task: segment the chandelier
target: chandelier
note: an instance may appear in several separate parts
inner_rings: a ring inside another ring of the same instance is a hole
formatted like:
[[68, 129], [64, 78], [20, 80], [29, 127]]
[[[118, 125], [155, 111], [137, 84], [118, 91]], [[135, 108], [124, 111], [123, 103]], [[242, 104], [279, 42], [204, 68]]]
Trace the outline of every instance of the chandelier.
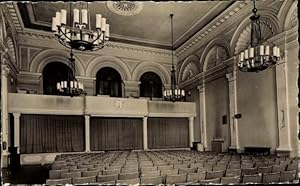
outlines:
[[88, 11], [88, 2], [85, 9], [81, 2], [81, 9], [73, 8], [73, 22], [71, 22], [71, 1], [70, 3], [69, 22], [70, 26], [67, 26], [67, 10], [61, 8], [61, 12], [56, 12], [56, 16], [52, 18], [52, 31], [56, 33], [54, 34], [61, 44], [68, 48], [70, 48], [83, 51], [87, 50], [94, 51], [98, 50], [104, 47], [104, 46], [109, 39], [109, 24], [106, 23], [106, 19], [100, 14], [96, 14], [96, 32], [91, 29], [90, 13]]
[[173, 43], [173, 14], [170, 14], [171, 20], [171, 31], [172, 49], [172, 62], [171, 79], [171, 89], [169, 90], [164, 90], [164, 99], [168, 101], [173, 101], [173, 102], [177, 101], [181, 101], [184, 100], [185, 96], [185, 91], [178, 88], [178, 85], [176, 85], [176, 80], [174, 64], [174, 57], [173, 52], [174, 54]]
[[73, 57], [72, 48], [71, 51], [69, 61], [69, 66], [70, 68], [67, 73], [68, 74], [67, 79], [68, 80], [57, 82], [57, 91], [59, 95], [67, 96], [71, 96], [71, 97], [75, 96], [86, 95], [86, 92], [84, 91], [84, 87], [82, 83], [77, 81], [75, 77], [75, 60]]
[[256, 14], [257, 13], [257, 9], [255, 6], [255, 0], [253, 0], [254, 7], [252, 11], [253, 13], [254, 14], [250, 17], [251, 23], [251, 33], [250, 48], [248, 48], [239, 54], [239, 61], [236, 66], [238, 66], [240, 71], [245, 72], [257, 72], [262, 71], [273, 66], [279, 61], [280, 55], [280, 49], [276, 46], [264, 45], [261, 37], [262, 37], [261, 31], [260, 20], [260, 15]]

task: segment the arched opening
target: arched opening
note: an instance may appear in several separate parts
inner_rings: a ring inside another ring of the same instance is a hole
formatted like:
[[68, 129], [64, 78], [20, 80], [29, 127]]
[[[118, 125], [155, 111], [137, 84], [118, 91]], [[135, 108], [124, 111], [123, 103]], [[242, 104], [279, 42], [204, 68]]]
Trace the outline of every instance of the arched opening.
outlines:
[[141, 84], [140, 85], [140, 97], [150, 97], [150, 98], [154, 97], [161, 98], [162, 96], [162, 82], [160, 78], [156, 73], [152, 72], [147, 72], [143, 74], [140, 79]]
[[71, 69], [65, 64], [61, 62], [50, 62], [52, 63], [48, 63], [43, 70], [42, 74], [43, 76], [43, 90], [44, 94], [49, 95], [58, 95], [57, 87], [56, 86], [57, 82], [65, 80], [68, 78], [68, 72], [71, 72]]
[[106, 67], [101, 69], [97, 72], [96, 79], [96, 95], [108, 95], [112, 97], [122, 97], [122, 80], [120, 75], [115, 69], [108, 67]]

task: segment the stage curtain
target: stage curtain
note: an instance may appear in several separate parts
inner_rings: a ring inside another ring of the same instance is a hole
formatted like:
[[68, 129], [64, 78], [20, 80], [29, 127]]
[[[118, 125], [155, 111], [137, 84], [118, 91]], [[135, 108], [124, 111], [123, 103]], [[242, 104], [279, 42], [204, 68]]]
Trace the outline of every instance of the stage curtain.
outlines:
[[97, 117], [91, 117], [90, 124], [90, 138], [91, 150], [95, 151], [100, 150], [127, 150], [142, 149], [142, 145], [143, 145], [142, 141], [143, 137], [142, 130], [142, 118], [119, 118]]
[[22, 113], [20, 120], [20, 147], [21, 153], [38, 153], [61, 152], [73, 152], [84, 151], [85, 143], [84, 118], [81, 116], [69, 116], [47, 115], [23, 115]]
[[148, 147], [151, 149], [172, 148], [185, 148], [189, 147], [189, 136], [188, 119], [186, 118], [148, 118]]

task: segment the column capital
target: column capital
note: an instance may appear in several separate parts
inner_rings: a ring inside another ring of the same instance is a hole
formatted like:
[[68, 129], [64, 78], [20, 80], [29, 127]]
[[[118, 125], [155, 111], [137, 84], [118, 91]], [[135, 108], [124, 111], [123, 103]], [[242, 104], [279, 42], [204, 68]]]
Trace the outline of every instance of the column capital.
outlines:
[[13, 113], [14, 118], [20, 118], [21, 114], [22, 113]]
[[123, 81], [126, 86], [136, 86], [140, 85], [141, 82], [139, 81]]
[[229, 73], [228, 74], [227, 72], [226, 77], [229, 82], [237, 80], [236, 79], [236, 72], [234, 71]]
[[194, 116], [189, 116], [188, 119], [190, 120], [194, 120]]
[[2, 64], [1, 67], [1, 71], [2, 75], [4, 75], [5, 77], [9, 77], [8, 76], [10, 72], [10, 70], [7, 66], [7, 65]]
[[198, 85], [197, 88], [200, 93], [205, 91], [205, 84], [200, 84], [202, 85]]

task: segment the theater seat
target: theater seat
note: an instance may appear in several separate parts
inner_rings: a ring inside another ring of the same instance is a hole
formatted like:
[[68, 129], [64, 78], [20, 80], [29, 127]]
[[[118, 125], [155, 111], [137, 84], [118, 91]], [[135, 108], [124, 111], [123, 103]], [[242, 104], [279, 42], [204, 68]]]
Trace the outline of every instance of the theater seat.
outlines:
[[274, 165], [273, 164], [272, 169], [273, 174], [274, 172], [278, 172], [285, 171], [287, 166], [288, 165], [283, 164], [285, 165]]
[[72, 184], [80, 184], [91, 183], [95, 183], [96, 181], [96, 176], [90, 176], [88, 177], [83, 177], [73, 178], [72, 182], [74, 183]]
[[280, 179], [280, 173], [278, 172], [276, 173], [264, 173], [262, 177], [262, 183], [278, 183]]
[[242, 183], [261, 183], [262, 181], [262, 174], [254, 174], [252, 175], [244, 175], [242, 181]]
[[224, 173], [224, 171], [208, 171], [207, 170], [205, 179], [212, 179], [219, 178], [223, 177]]
[[186, 182], [187, 178], [186, 179], [186, 174], [180, 174], [178, 175], [167, 175], [166, 178], [166, 182], [164, 183], [169, 184], [182, 183]]
[[240, 183], [240, 177], [238, 176], [234, 176], [236, 177], [222, 177], [221, 180], [221, 184], [225, 184], [226, 185], [231, 184], [235, 184]]
[[140, 183], [143, 185], [156, 185], [163, 184], [163, 177], [161, 176], [157, 176], [155, 177], [141, 177], [140, 179]]
[[268, 166], [264, 167], [258, 167], [258, 173], [271, 173], [272, 171], [272, 166]]
[[139, 172], [135, 172], [131, 173], [120, 173], [118, 179], [121, 180], [125, 180], [134, 179], [139, 177]]
[[61, 174], [63, 173], [67, 173], [68, 171], [68, 169], [64, 169], [62, 170], [50, 170], [49, 173], [49, 179], [60, 179], [61, 178]]
[[125, 185], [133, 185], [141, 183], [140, 182], [140, 178], [136, 178], [136, 179], [121, 180], [116, 180], [116, 184]]
[[201, 184], [212, 184], [216, 183], [219, 184], [220, 182], [220, 178], [216, 178], [214, 179], [213, 179], [199, 180], [200, 185]]
[[61, 179], [47, 179], [46, 182], [47, 185], [57, 185], [64, 184], [62, 185], [67, 184], [71, 184], [72, 183], [72, 179], [70, 178], [65, 178]]
[[154, 171], [150, 172], [143, 172], [141, 173], [141, 177], [158, 177], [162, 174], [161, 173], [160, 171]]
[[199, 172], [197, 173], [188, 173], [187, 176], [187, 182], [198, 182], [200, 180], [204, 180], [205, 178], [206, 172]]
[[225, 173], [226, 178], [227, 177], [231, 177], [240, 176], [241, 174], [241, 169], [227, 169]]
[[179, 168], [178, 172], [179, 174], [186, 173], [196, 173], [198, 169], [199, 168], [196, 167], [192, 168]]
[[81, 177], [81, 172], [69, 172], [67, 173], [63, 173], [61, 174], [61, 178], [70, 178]]
[[297, 177], [296, 170], [291, 170], [293, 171], [281, 171], [280, 176], [280, 182], [290, 182], [297, 179]]
[[95, 176], [99, 175], [99, 172], [101, 171], [97, 170], [95, 171], [86, 171], [82, 172], [82, 177], [86, 177]]
[[111, 175], [98, 175], [97, 178], [97, 182], [102, 183], [100, 182], [105, 182], [114, 181], [118, 179], [118, 174], [115, 174]]

